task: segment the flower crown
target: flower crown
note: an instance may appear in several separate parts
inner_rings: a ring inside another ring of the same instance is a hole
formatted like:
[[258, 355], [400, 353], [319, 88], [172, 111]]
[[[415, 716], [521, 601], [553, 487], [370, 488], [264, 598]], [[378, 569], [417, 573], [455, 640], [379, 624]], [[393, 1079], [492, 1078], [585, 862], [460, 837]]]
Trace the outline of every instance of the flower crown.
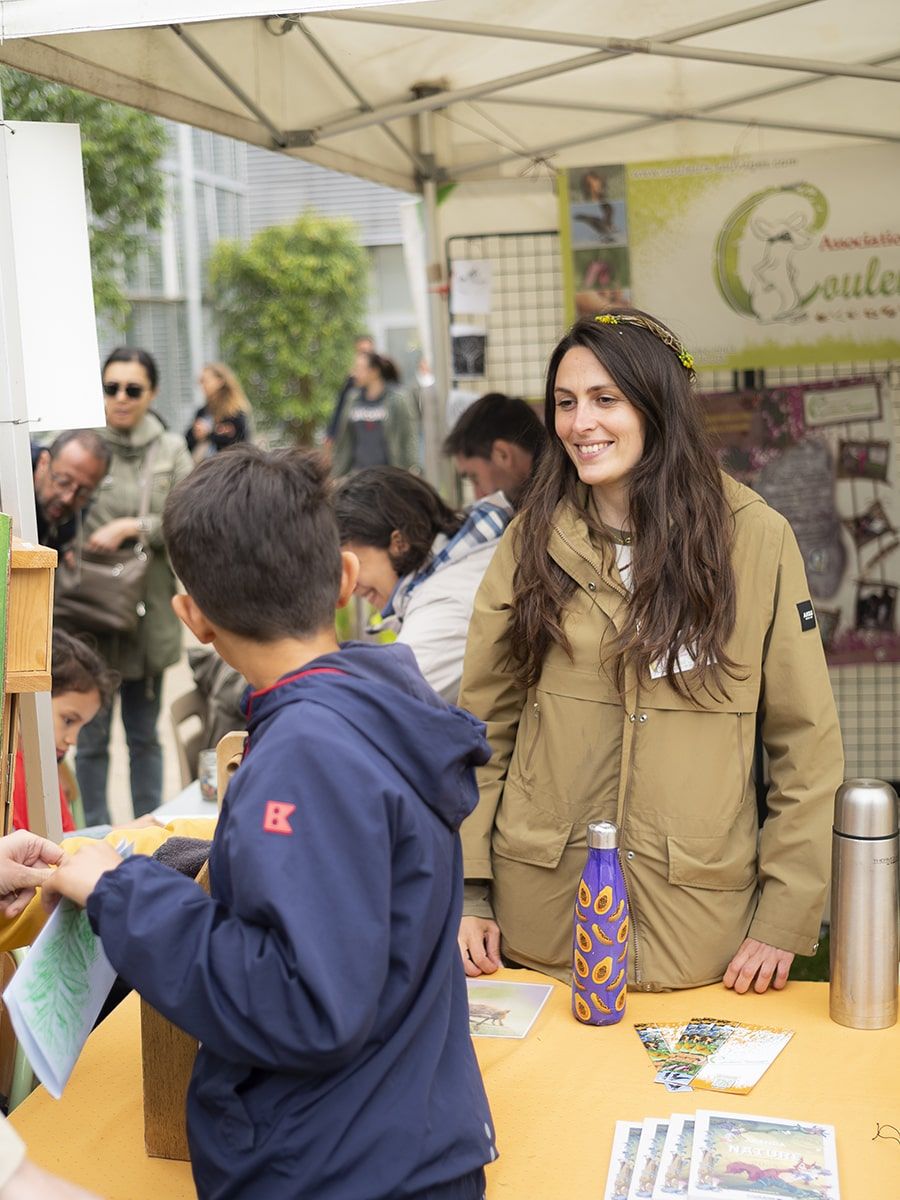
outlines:
[[694, 372], [694, 361], [693, 357], [669, 330], [649, 318], [641, 316], [628, 314], [619, 315], [613, 314], [601, 314], [594, 318], [595, 322], [605, 325], [631, 324], [646, 329], [653, 334], [675, 353], [682, 365], [690, 372]]

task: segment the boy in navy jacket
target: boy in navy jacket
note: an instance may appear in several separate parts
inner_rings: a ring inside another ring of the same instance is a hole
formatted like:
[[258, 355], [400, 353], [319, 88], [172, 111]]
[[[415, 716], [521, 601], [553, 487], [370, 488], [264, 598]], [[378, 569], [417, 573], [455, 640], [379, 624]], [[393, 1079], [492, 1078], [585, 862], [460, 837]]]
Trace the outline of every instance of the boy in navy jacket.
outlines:
[[490, 1115], [469, 1036], [465, 982], [456, 942], [463, 888], [458, 825], [477, 803], [473, 767], [490, 757], [480, 722], [441, 701], [423, 680], [407, 647], [336, 644], [333, 613], [354, 591], [358, 562], [342, 552], [320, 461], [297, 452], [266, 453], [247, 445], [207, 460], [171, 492], [163, 518], [171, 563], [188, 592], [172, 601], [183, 622], [248, 679], [248, 752], [228, 788], [210, 856], [211, 894], [149, 857], [121, 858], [102, 841], [69, 858], [43, 889], [83, 904], [114, 968], [158, 1010], [202, 1042], [188, 1095], [188, 1129], [195, 1181], [201, 1200], [482, 1200], [485, 1163], [496, 1156]]

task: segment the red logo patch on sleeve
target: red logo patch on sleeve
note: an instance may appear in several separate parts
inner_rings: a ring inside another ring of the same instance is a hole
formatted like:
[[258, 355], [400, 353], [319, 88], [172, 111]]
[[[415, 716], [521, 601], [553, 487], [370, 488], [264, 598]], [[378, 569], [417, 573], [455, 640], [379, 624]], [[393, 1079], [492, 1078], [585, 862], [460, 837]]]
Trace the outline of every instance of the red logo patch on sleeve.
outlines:
[[267, 832], [288, 835], [292, 835], [294, 831], [290, 823], [289, 818], [296, 808], [296, 804], [274, 801], [269, 801], [266, 806], [263, 825], [263, 830]]

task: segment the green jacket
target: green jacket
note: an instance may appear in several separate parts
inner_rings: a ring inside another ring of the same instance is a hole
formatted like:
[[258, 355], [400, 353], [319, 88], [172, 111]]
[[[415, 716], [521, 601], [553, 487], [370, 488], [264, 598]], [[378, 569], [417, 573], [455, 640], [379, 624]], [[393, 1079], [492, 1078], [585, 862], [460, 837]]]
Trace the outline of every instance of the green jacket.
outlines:
[[[384, 425], [384, 433], [388, 457], [388, 465], [410, 469], [420, 466], [419, 445], [419, 420], [413, 402], [402, 390], [391, 385], [387, 385], [383, 394], [383, 402], [387, 409]], [[354, 431], [350, 417], [356, 392], [351, 392], [343, 406], [340, 418], [335, 432], [332, 456], [332, 471], [336, 478], [347, 474], [352, 470], [354, 455]]]
[[97, 635], [98, 647], [106, 662], [128, 680], [153, 677], [178, 660], [181, 648], [181, 626], [170, 605], [177, 586], [164, 547], [161, 516], [166, 499], [173, 486], [189, 474], [193, 464], [183, 436], [166, 430], [154, 413], [148, 413], [133, 431], [127, 432], [106, 428], [100, 432], [110, 449], [112, 457], [109, 472], [95, 493], [84, 527], [85, 539], [95, 530], [115, 519], [138, 516], [143, 478], [143, 467], [150, 445], [156, 444], [148, 521], [149, 531], [143, 540], [153, 553], [147, 574], [146, 613], [132, 635]]
[[[566, 979], [570, 974], [574, 893], [586, 858], [586, 824], [601, 819], [616, 821], [633, 918], [628, 980], [643, 991], [691, 987], [718, 981], [746, 935], [795, 953], [810, 954], [817, 941], [828, 879], [833, 798], [844, 772], [840, 733], [819, 631], [802, 618], [810, 596], [799, 549], [788, 523], [755, 493], [725, 477], [724, 486], [735, 520], [732, 555], [737, 585], [737, 620], [725, 651], [748, 675], [727, 685], [731, 698], [696, 705], [677, 694], [666, 679], [638, 679], [632, 667], [625, 673], [624, 696], [600, 662], [599, 650], [623, 624], [629, 599], [609, 555], [601, 562], [580, 512], [562, 502], [555, 515], [548, 553], [578, 584], [563, 620], [575, 661], [555, 645], [548, 651], [537, 686], [523, 691], [506, 662], [505, 641], [515, 566], [517, 521], [509, 527], [483, 579], [471, 621], [459, 703], [486, 722], [493, 759], [479, 770], [480, 804], [461, 827], [466, 879], [488, 884], [467, 887], [466, 913], [497, 916], [504, 953], [514, 960]], [[770, 763], [769, 817], [759, 832], [752, 772], [757, 718]]]

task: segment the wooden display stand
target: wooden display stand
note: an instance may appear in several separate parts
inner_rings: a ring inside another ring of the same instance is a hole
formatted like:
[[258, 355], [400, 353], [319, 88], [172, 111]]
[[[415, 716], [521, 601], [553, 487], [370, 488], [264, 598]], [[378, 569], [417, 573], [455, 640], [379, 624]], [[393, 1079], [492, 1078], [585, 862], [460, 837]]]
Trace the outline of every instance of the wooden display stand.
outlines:
[[[185, 1105], [187, 1090], [198, 1046], [197, 1040], [180, 1030], [142, 999], [140, 1003], [143, 1083], [144, 1137], [146, 1153], [151, 1157], [189, 1161], [190, 1156], [187, 1142]], [[246, 735], [242, 732], [232, 732], [224, 736], [217, 745], [217, 772], [219, 807], [230, 778], [241, 762]], [[209, 892], [209, 866], [206, 862], [197, 877], [197, 883]]]
[[12, 772], [18, 738], [18, 695], [25, 693], [51, 691], [51, 658], [54, 573], [57, 561], [56, 551], [13, 538], [10, 559], [10, 575], [8, 595], [6, 673], [3, 699], [2, 738], [3, 769], [0, 778], [0, 833], [9, 832], [12, 820], [11, 793]]

